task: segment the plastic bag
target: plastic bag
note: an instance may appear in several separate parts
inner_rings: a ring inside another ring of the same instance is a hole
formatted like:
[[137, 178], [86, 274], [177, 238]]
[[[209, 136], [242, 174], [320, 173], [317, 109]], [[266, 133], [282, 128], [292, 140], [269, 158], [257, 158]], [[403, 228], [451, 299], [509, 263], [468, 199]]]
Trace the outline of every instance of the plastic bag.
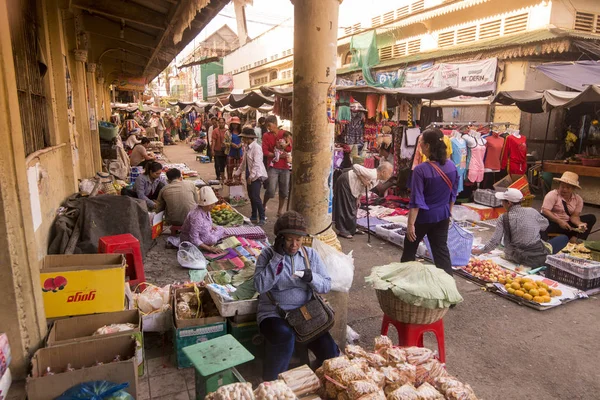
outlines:
[[207, 265], [207, 261], [200, 250], [196, 246], [189, 242], [185, 241], [180, 243], [178, 252], [177, 257], [179, 264], [183, 267], [193, 269], [206, 269]]
[[318, 254], [323, 262], [328, 273], [331, 279], [331, 291], [348, 292], [352, 284], [354, 273], [354, 260], [351, 252], [347, 255], [339, 251], [315, 238], [313, 240], [312, 247]]
[[149, 286], [140, 294], [136, 296], [137, 309], [146, 314], [169, 307], [170, 285], [167, 285], [162, 288], [155, 286]]
[[125, 390], [129, 385], [128, 383], [118, 384], [106, 381], [91, 381], [89, 382], [81, 383], [69, 389], [56, 399], [54, 400], [135, 400], [133, 396], [126, 392]]
[[452, 218], [457, 221], [464, 221], [468, 220], [475, 221], [481, 221], [481, 216], [477, 212], [464, 206], [456, 205], [452, 207]]

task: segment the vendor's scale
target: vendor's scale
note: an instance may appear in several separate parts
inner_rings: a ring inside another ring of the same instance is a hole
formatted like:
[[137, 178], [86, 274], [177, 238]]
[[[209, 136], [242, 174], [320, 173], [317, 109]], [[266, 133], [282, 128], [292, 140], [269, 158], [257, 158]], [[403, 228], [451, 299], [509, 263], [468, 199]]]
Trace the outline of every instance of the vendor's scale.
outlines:
[[196, 371], [196, 399], [204, 399], [207, 393], [213, 392], [221, 386], [237, 382], [243, 382], [243, 379], [235, 367], [238, 365], [254, 360], [254, 356], [231, 335], [228, 334], [211, 340], [183, 348], [184, 354], [189, 358]]

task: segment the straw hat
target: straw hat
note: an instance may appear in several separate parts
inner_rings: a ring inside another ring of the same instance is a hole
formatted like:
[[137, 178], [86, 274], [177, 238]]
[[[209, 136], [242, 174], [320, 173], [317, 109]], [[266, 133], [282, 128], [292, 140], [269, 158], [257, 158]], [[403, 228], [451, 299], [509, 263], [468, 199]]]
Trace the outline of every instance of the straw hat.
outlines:
[[241, 126], [241, 121], [239, 117], [235, 116], [231, 118], [228, 123], [229, 125], [234, 124], [240, 124]]
[[215, 194], [212, 188], [207, 186], [205, 186], [200, 189], [200, 201], [199, 199], [198, 205], [202, 206], [206, 206], [210, 205], [215, 204], [219, 201]]
[[579, 178], [577, 174], [572, 172], [567, 171], [562, 174], [561, 178], [554, 178], [553, 180], [555, 181], [562, 182], [575, 187], [579, 189], [581, 189], [580, 185], [579, 184]]

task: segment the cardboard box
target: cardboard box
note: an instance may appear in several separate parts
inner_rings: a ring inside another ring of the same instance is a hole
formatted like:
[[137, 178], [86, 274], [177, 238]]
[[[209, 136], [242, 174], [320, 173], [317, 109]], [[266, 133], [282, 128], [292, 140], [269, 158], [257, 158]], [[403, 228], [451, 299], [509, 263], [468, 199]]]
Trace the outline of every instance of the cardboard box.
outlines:
[[50, 255], [43, 258], [40, 274], [45, 310], [47, 318], [119, 311], [125, 308], [125, 294], [124, 289], [126, 261], [122, 254], [82, 254], [80, 255]]
[[11, 351], [10, 346], [8, 341], [8, 337], [6, 333], [2, 333], [0, 336], [0, 377], [1, 379], [6, 371], [7, 371], [11, 361]]
[[155, 214], [152, 219], [152, 239], [155, 239], [162, 234], [164, 226], [164, 220], [163, 222], [164, 215], [164, 211]]
[[[26, 389], [29, 400], [53, 400], [71, 387], [84, 382], [99, 380], [104, 380], [116, 383], [129, 383], [129, 387], [125, 390], [137, 399], [137, 376], [136, 343], [135, 339], [129, 336], [117, 336], [104, 339], [101, 343], [97, 341], [89, 341], [77, 342], [64, 345], [40, 349], [34, 355], [32, 359], [32, 371], [31, 376], [27, 378]], [[69, 372], [64, 372], [69, 363], [76, 370]], [[44, 376], [48, 367], [56, 375]], [[117, 354], [125, 361], [112, 362]], [[102, 362], [104, 365], [94, 366], [96, 362]]]
[[8, 397], [8, 392], [10, 387], [12, 383], [12, 377], [10, 369], [7, 369], [4, 374], [0, 377], [0, 400], [6, 400]]
[[235, 322], [232, 318], [228, 318], [228, 332], [249, 351], [255, 356], [260, 357], [263, 343], [260, 334], [257, 321], [256, 320], [248, 322], [239, 323]]
[[[173, 297], [173, 318], [174, 346], [178, 368], [187, 368], [192, 367], [192, 363], [183, 352], [183, 348], [218, 337], [226, 335], [227, 331], [226, 318], [219, 316], [191, 319], [181, 319], [177, 318], [176, 307], [177, 298], [179, 293], [194, 292], [194, 288], [188, 288], [175, 289]], [[202, 292], [201, 300], [205, 305], [212, 303], [212, 299], [206, 288]]]
[[[117, 336], [129, 336], [134, 335], [138, 344], [136, 348], [136, 358], [142, 361], [138, 364], [138, 372], [139, 376], [144, 376], [144, 358], [143, 335], [141, 331], [141, 317], [137, 309], [116, 312], [90, 315], [63, 319], [55, 321], [49, 333], [46, 346], [50, 347], [72, 343], [92, 340], [101, 341], [107, 338]], [[108, 334], [92, 336], [96, 330], [104, 326], [114, 324], [123, 324], [130, 323], [136, 326], [133, 330]]]
[[464, 203], [462, 205], [478, 213], [482, 221], [497, 218], [497, 215], [494, 209], [494, 208], [477, 204], [475, 203]]

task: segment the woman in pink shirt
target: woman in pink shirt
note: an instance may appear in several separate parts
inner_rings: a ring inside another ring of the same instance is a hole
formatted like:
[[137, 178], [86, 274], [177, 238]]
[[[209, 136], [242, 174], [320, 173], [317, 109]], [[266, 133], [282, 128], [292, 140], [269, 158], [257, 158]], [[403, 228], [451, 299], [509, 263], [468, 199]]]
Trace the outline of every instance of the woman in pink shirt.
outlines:
[[574, 189], [582, 189], [579, 185], [578, 175], [572, 172], [567, 171], [559, 178], [554, 178], [554, 180], [560, 182], [559, 188], [551, 191], [545, 196], [541, 211], [544, 216], [549, 219], [550, 224], [547, 230], [547, 234], [563, 234], [567, 235], [572, 243], [576, 243], [578, 238], [586, 241], [596, 221], [596, 217], [592, 214], [586, 215], [580, 215], [583, 207], [583, 199], [578, 194], [574, 193]]

